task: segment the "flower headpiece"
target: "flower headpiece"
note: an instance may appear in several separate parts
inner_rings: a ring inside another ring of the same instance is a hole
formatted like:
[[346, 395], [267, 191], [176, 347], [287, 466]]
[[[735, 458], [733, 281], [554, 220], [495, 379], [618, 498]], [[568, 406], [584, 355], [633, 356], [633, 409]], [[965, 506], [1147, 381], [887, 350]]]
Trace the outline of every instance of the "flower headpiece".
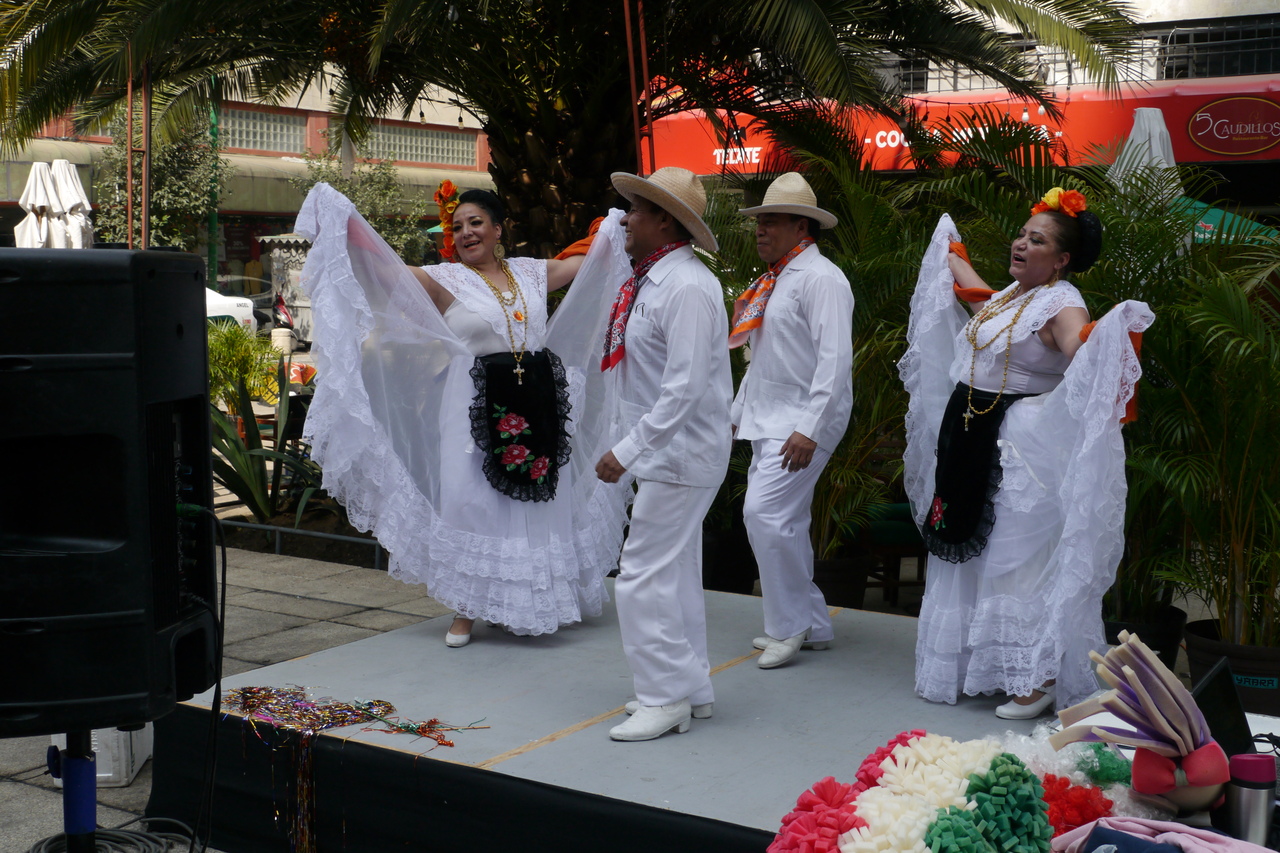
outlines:
[[1064, 190], [1060, 187], [1054, 187], [1045, 194], [1040, 202], [1034, 205], [1030, 210], [1033, 215], [1048, 211], [1056, 211], [1074, 217], [1087, 209], [1087, 201], [1083, 194], [1075, 190]]
[[458, 204], [458, 188], [451, 180], [445, 179], [440, 184], [434, 195], [434, 200], [438, 206], [442, 236], [441, 257], [451, 262], [455, 254], [455, 247], [452, 228], [452, 216]]

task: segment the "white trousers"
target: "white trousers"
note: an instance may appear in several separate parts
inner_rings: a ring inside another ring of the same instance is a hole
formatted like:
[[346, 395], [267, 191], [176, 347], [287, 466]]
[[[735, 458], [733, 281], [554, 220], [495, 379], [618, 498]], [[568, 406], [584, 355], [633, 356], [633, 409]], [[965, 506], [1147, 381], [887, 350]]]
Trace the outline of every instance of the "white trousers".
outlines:
[[752, 440], [753, 454], [744, 506], [744, 518], [749, 540], [758, 564], [763, 602], [765, 633], [776, 639], [786, 639], [808, 632], [812, 641], [830, 641], [834, 636], [830, 615], [822, 592], [813, 582], [813, 551], [810, 538], [811, 508], [816, 483], [830, 456], [829, 452], [816, 448], [809, 466], [793, 473], [784, 469], [779, 452], [785, 442], [775, 439]]
[[633, 674], [635, 694], [641, 705], [666, 705], [688, 698], [693, 705], [713, 702], [706, 634], [705, 600], [702, 585], [702, 523], [717, 491], [717, 487], [696, 487], [638, 479], [630, 526], [622, 551], [615, 585], [616, 605], [624, 650]]

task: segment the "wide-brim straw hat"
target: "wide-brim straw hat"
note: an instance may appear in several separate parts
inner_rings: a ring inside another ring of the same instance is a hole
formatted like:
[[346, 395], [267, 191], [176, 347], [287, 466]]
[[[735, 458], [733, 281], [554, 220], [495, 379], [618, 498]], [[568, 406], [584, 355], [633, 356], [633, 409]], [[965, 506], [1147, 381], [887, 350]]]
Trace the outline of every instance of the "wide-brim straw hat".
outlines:
[[677, 167], [662, 167], [646, 178], [631, 173], [619, 172], [612, 173], [611, 180], [615, 189], [630, 201], [640, 197], [661, 208], [676, 218], [691, 234], [695, 245], [707, 251], [718, 251], [718, 241], [702, 218], [707, 202], [705, 190], [697, 175], [691, 171]]
[[817, 206], [816, 195], [802, 175], [796, 172], [788, 172], [775, 179], [767, 188], [761, 205], [739, 210], [742, 215], [757, 216], [763, 213], [780, 213], [796, 215], [814, 219], [824, 228], [834, 227], [838, 221], [835, 215]]

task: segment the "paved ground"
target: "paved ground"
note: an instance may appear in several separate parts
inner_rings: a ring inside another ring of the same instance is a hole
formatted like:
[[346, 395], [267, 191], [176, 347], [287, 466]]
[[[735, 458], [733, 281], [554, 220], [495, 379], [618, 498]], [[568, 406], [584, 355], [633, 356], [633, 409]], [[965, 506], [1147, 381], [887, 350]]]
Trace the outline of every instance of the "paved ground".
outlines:
[[[224, 673], [239, 673], [361, 639], [450, 612], [425, 594], [424, 587], [391, 580], [384, 572], [338, 564], [236, 550], [228, 550], [227, 620]], [[63, 831], [61, 792], [45, 769], [45, 752], [51, 741], [46, 737], [0, 739], [0, 853], [22, 853], [40, 841]], [[140, 816], [145, 807], [151, 791], [151, 762], [146, 764], [130, 787], [98, 789], [98, 824], [111, 828]]]

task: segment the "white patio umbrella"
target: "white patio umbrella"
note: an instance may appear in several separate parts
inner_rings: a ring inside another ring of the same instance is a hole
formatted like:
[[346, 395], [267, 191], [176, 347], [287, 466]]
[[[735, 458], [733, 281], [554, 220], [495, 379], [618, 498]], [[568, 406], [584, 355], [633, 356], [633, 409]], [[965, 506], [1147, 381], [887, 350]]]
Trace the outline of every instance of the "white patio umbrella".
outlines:
[[66, 226], [66, 245], [70, 248], [91, 248], [93, 244], [93, 230], [89, 218], [91, 206], [76, 169], [68, 160], [60, 159], [53, 161], [51, 170], [56, 190], [65, 212]]
[[1137, 108], [1134, 112], [1134, 126], [1119, 155], [1107, 173], [1108, 180], [1123, 190], [1126, 184], [1141, 181], [1145, 183], [1159, 182], [1166, 185], [1165, 195], [1170, 199], [1184, 194], [1180, 181], [1172, 170], [1176, 168], [1171, 139], [1160, 108]]
[[[20, 206], [27, 211], [27, 216], [15, 228], [15, 245], [20, 248], [38, 248], [54, 246], [56, 241], [65, 243], [65, 212], [58, 195], [49, 164], [35, 161], [32, 165], [28, 180], [19, 201]], [[60, 238], [54, 235], [60, 231]]]

